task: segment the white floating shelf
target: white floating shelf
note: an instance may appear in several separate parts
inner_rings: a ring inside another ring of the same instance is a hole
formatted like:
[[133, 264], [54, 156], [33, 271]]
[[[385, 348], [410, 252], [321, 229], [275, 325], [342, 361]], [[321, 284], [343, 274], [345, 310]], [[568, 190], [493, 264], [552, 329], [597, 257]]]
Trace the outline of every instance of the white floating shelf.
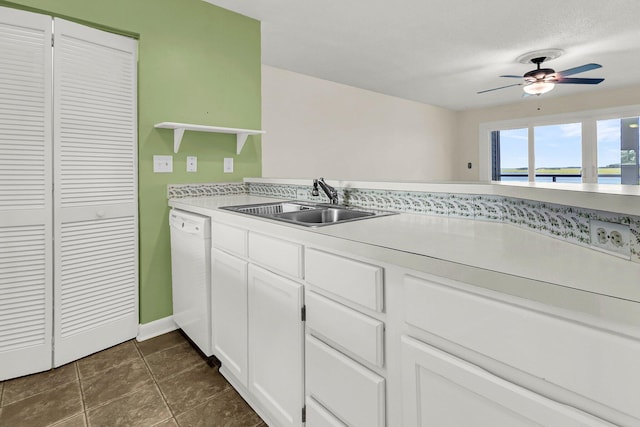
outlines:
[[155, 124], [154, 128], [173, 129], [174, 131], [174, 153], [178, 153], [185, 130], [194, 131], [216, 133], [236, 134], [237, 150], [237, 154], [240, 154], [248, 136], [267, 133], [265, 131], [244, 129], [231, 128], [212, 126], [191, 124], [172, 122], [163, 122]]

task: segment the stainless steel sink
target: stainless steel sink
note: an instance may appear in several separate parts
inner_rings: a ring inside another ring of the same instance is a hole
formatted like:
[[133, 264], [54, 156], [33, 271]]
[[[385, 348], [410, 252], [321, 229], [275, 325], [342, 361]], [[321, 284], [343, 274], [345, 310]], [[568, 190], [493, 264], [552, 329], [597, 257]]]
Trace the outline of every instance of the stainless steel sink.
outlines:
[[324, 209], [307, 210], [295, 212], [285, 213], [277, 215], [277, 218], [312, 224], [326, 224], [346, 221], [375, 215], [376, 213], [343, 208], [328, 208]]
[[263, 217], [310, 227], [322, 226], [346, 222], [396, 214], [393, 212], [354, 208], [337, 205], [314, 204], [302, 202], [281, 202], [279, 203], [271, 203], [221, 207], [223, 209], [246, 214]]

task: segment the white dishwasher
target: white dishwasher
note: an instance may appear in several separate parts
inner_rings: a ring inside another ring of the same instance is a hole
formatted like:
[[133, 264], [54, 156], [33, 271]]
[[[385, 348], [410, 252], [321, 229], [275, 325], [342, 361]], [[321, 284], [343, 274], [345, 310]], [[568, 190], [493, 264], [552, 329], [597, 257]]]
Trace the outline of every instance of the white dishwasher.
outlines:
[[208, 357], [212, 356], [210, 269], [211, 238], [210, 233], [210, 218], [181, 210], [172, 209], [169, 215], [171, 247], [172, 285], [173, 317], [175, 322], [196, 346]]

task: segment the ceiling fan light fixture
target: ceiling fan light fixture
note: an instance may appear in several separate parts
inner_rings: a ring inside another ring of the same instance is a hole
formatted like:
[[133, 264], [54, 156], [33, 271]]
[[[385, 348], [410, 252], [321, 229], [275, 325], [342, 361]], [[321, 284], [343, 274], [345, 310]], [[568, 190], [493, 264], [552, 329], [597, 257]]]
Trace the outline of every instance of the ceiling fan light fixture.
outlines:
[[546, 93], [550, 91], [555, 87], [554, 83], [542, 81], [538, 81], [524, 86], [523, 87], [524, 92], [531, 95], [540, 95]]

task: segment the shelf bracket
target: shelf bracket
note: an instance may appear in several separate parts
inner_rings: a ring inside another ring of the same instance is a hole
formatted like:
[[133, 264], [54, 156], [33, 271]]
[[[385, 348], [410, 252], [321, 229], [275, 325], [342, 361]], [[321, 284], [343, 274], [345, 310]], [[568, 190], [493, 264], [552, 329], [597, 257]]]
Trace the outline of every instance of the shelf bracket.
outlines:
[[174, 153], [178, 153], [179, 149], [185, 130], [185, 128], [175, 128], [174, 131]]
[[238, 133], [237, 136], [237, 154], [238, 156], [241, 152], [246, 142], [247, 138], [249, 134], [247, 133]]

